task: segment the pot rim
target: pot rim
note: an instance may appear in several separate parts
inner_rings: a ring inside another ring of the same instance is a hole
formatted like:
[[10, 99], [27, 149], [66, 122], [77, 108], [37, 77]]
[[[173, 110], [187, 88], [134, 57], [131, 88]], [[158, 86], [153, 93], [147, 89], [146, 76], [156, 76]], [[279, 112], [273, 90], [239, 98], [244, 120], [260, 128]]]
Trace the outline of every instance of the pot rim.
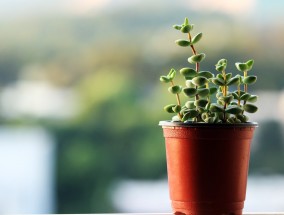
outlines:
[[207, 123], [197, 122], [199, 123], [193, 122], [178, 122], [169, 120], [159, 121], [159, 126], [168, 127], [211, 127], [211, 128], [215, 127], [219, 128], [226, 127], [232, 128], [233, 127], [258, 127], [258, 123], [256, 122], [237, 123], [231, 123], [233, 124], [227, 123]]

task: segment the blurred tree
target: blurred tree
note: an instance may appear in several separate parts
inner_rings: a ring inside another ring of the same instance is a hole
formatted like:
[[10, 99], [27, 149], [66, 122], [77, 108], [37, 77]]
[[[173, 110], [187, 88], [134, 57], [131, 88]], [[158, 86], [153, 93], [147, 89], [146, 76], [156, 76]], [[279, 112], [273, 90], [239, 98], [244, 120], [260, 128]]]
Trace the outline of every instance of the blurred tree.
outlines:
[[257, 141], [256, 150], [252, 153], [251, 157], [250, 166], [250, 173], [269, 174], [277, 174], [284, 173], [284, 145], [283, 132], [281, 124], [277, 121], [268, 121], [261, 124], [260, 128], [259, 135], [256, 140]]

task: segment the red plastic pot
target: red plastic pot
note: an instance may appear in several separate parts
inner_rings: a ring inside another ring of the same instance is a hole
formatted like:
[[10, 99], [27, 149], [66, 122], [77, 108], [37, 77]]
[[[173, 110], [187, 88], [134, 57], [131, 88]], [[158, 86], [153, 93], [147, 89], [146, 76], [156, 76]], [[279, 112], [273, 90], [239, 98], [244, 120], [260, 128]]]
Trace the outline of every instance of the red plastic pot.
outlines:
[[167, 162], [168, 177], [170, 196], [172, 203], [173, 212], [177, 214], [202, 215], [241, 215], [243, 210], [246, 193], [247, 180], [250, 152], [250, 146], [254, 131], [258, 124], [254, 123], [232, 124], [195, 124], [175, 123], [164, 121], [160, 122], [161, 127], [162, 126], [165, 139]]

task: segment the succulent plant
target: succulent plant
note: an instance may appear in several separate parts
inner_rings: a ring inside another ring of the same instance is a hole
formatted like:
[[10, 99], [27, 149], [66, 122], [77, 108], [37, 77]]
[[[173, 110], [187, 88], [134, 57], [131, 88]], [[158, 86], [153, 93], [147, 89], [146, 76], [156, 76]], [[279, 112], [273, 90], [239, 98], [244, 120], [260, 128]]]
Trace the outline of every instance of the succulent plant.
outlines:
[[[235, 63], [236, 68], [240, 73], [234, 76], [230, 73], [226, 73], [227, 63], [227, 59], [220, 59], [215, 66], [217, 74], [213, 74], [212, 72], [200, 70], [200, 64], [205, 58], [205, 53], [197, 53], [195, 46], [202, 38], [202, 33], [199, 33], [194, 36], [191, 35], [194, 25], [189, 23], [188, 19], [186, 17], [182, 25], [175, 25], [172, 27], [188, 36], [186, 39], [179, 39], [174, 42], [181, 47], [190, 47], [193, 55], [188, 58], [188, 63], [194, 66], [182, 68], [179, 71], [185, 80], [185, 86], [178, 85], [174, 82], [177, 72], [173, 67], [168, 74], [160, 77], [160, 81], [166, 83], [170, 84], [168, 91], [176, 96], [176, 103], [164, 106], [164, 110], [175, 115], [172, 119], [172, 121], [180, 121], [184, 122], [189, 121], [194, 122], [217, 123], [244, 123], [248, 121], [248, 117], [244, 113], [252, 113], [256, 112], [258, 108], [253, 103], [257, 101], [258, 97], [257, 95], [253, 95], [248, 92], [248, 86], [255, 83], [258, 77], [247, 74], [252, 69], [254, 62], [253, 60], [249, 60], [243, 63], [239, 62]], [[183, 105], [181, 102], [181, 95], [183, 94], [188, 98]], [[230, 88], [234, 89], [231, 91], [228, 89]]]

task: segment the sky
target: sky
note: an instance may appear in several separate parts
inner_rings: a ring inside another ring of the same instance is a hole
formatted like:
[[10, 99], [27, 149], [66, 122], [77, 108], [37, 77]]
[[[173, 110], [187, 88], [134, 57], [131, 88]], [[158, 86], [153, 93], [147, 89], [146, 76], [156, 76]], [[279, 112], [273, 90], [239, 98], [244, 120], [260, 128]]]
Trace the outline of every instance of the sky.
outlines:
[[257, 16], [258, 19], [266, 19], [272, 16], [275, 17], [282, 16], [282, 12], [284, 8], [284, 1], [244, 0], [220, 0], [216, 1], [210, 0], [178, 0], [174, 3], [162, 1], [142, 0], [65, 0], [8, 0], [10, 1], [0, 0], [0, 17], [9, 19], [26, 16], [36, 16], [52, 14], [67, 14], [82, 15], [108, 9], [115, 9], [123, 7], [127, 7], [132, 5], [139, 4], [150, 3], [157, 7], [162, 3], [173, 4], [180, 4], [197, 11], [206, 12], [219, 12], [232, 15], [241, 16], [248, 14], [252, 16]]

